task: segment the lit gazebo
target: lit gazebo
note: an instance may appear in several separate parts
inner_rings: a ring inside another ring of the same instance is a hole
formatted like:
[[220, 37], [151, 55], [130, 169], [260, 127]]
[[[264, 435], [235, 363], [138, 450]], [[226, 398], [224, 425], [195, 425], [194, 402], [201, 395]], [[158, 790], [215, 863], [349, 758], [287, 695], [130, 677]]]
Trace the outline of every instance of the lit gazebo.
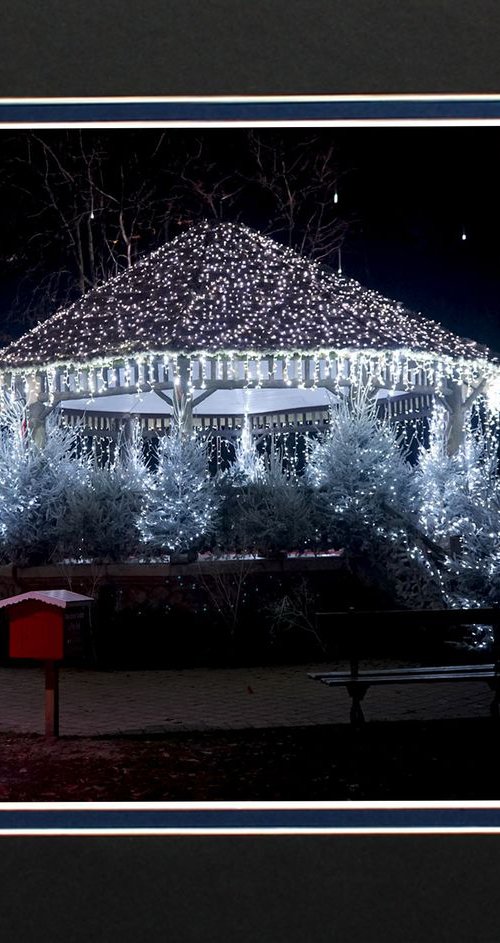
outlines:
[[146, 435], [167, 432], [172, 422], [174, 390], [181, 391], [187, 404], [187, 420], [193, 428], [223, 436], [236, 435], [245, 420], [256, 432], [298, 430], [327, 424], [332, 406], [351, 386], [368, 386], [385, 405], [390, 417], [407, 421], [429, 415], [437, 397], [449, 412], [449, 450], [458, 448], [466, 408], [482, 391], [496, 391], [500, 384], [500, 366], [487, 348], [455, 334], [352, 280], [334, 273], [246, 226], [228, 223], [198, 224], [36, 327], [2, 351], [0, 358], [0, 385], [27, 398], [34, 423], [59, 403], [68, 421], [82, 417], [91, 432], [115, 436], [127, 417], [136, 415]]

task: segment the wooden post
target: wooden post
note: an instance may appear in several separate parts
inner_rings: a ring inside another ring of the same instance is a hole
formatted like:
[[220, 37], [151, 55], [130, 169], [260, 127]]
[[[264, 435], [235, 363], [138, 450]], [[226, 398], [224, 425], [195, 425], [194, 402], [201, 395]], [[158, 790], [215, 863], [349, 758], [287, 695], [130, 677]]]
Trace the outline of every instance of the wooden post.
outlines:
[[133, 440], [134, 435], [133, 424], [133, 420], [131, 414], [124, 414], [119, 425], [118, 438], [117, 436], [120, 459], [123, 465], [126, 465], [129, 457], [129, 453]]
[[27, 409], [29, 423], [32, 431], [33, 440], [39, 447], [43, 447], [46, 443], [46, 419], [51, 409], [45, 406], [42, 402], [37, 400], [28, 404]]
[[464, 400], [462, 384], [457, 381], [451, 382], [443, 397], [436, 397], [437, 401], [442, 402], [448, 414], [447, 427], [447, 452], [450, 457], [456, 454], [464, 440], [464, 428], [473, 403], [484, 389], [487, 380], [483, 378], [471, 391]]
[[455, 455], [458, 451], [464, 439], [464, 427], [466, 416], [466, 411], [462, 396], [462, 386], [458, 383], [452, 383], [445, 397], [445, 402], [448, 415], [447, 428], [447, 452], [449, 456]]
[[59, 668], [56, 662], [52, 661], [45, 661], [45, 736], [48, 738], [57, 738], [59, 735]]

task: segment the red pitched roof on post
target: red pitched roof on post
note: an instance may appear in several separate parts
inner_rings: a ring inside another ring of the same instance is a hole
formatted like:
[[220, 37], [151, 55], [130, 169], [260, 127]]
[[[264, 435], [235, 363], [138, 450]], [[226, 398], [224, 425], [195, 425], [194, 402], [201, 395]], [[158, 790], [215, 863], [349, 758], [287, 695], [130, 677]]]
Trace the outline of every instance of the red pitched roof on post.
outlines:
[[30, 600], [34, 600], [61, 608], [66, 608], [75, 605], [79, 606], [93, 601], [93, 598], [82, 595], [62, 589], [57, 590], [37, 591], [31, 591], [6, 598], [0, 599], [0, 608], [4, 608]]

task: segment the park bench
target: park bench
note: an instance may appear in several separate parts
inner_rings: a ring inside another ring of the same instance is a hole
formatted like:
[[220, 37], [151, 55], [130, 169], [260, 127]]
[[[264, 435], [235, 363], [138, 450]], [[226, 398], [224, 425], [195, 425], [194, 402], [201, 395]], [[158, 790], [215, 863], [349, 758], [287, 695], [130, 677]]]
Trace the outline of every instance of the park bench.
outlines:
[[[499, 718], [500, 686], [500, 608], [464, 609], [401, 610], [369, 611], [351, 610], [340, 612], [316, 612], [318, 630], [321, 622], [328, 621], [330, 628], [345, 633], [347, 655], [350, 667], [348, 671], [332, 671], [308, 674], [311, 678], [332, 687], [345, 687], [351, 698], [350, 720], [357, 727], [365, 721], [361, 703], [368, 689], [373, 686], [424, 683], [466, 682], [479, 681], [486, 682], [494, 692], [491, 710], [492, 717]], [[493, 661], [486, 663], [436, 665], [420, 667], [400, 667], [360, 670], [361, 646], [361, 634], [376, 631], [380, 625], [405, 631], [410, 627], [428, 629], [438, 629], [476, 625], [488, 625], [494, 629]]]

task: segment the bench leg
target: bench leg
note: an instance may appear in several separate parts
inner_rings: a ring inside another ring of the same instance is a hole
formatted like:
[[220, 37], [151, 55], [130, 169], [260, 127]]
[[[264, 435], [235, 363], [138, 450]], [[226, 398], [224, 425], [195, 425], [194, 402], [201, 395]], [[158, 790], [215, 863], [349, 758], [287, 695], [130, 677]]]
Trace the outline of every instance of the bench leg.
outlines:
[[500, 691], [496, 681], [490, 684], [490, 688], [494, 691], [494, 697], [491, 703], [490, 708], [490, 714], [494, 721], [500, 721]]
[[361, 703], [368, 689], [368, 685], [357, 684], [349, 685], [348, 684], [347, 689], [352, 701], [350, 712], [350, 721], [353, 726], [359, 728], [364, 724], [365, 720], [364, 714], [362, 708]]
[[364, 724], [365, 720], [364, 714], [359, 699], [354, 699], [353, 697], [350, 712], [350, 723], [355, 727], [360, 727]]

